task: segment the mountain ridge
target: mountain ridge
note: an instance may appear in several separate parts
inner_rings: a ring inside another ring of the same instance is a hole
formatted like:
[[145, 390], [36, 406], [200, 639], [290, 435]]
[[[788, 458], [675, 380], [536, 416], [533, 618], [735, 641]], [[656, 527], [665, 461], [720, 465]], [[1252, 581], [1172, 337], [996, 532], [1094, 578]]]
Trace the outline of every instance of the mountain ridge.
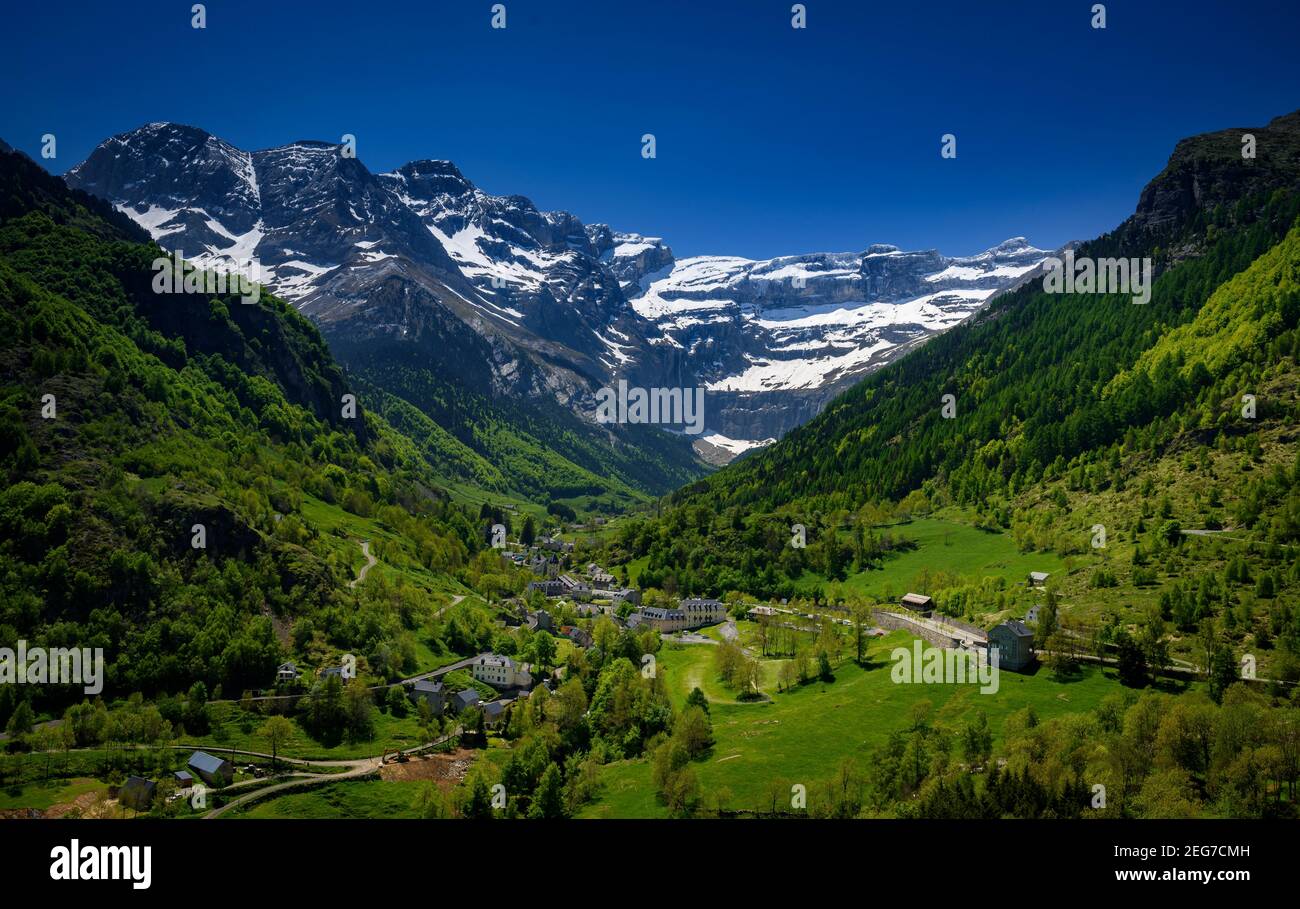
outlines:
[[[431, 462], [363, 403], [350, 415], [341, 404], [353, 387], [315, 326], [285, 302], [265, 293], [255, 305], [243, 305], [236, 293], [157, 294], [152, 287], [157, 246], [129, 221], [115, 223], [104, 204], [64, 185], [25, 156], [0, 152], [0, 186], [23, 189], [0, 214], [0, 466], [6, 479], [0, 509], [0, 635], [51, 647], [73, 640], [107, 651], [105, 692], [161, 694], [222, 685], [233, 692], [266, 686], [295, 632], [323, 658], [346, 649], [383, 673], [394, 672], [413, 658], [412, 622], [431, 623], [484, 543], [483, 527], [438, 484]], [[382, 560], [380, 588], [348, 587], [360, 549], [351, 535], [371, 537]], [[39, 685], [34, 698], [43, 710], [82, 700], [81, 690]], [[406, 618], [395, 615], [394, 599], [403, 601]]]
[[[422, 158], [385, 173], [372, 173], [335, 143], [305, 140], [258, 151], [242, 151], [201, 128], [154, 123], [107, 140], [68, 173], [68, 182], [113, 200], [166, 245], [191, 244], [199, 262], [218, 261], [227, 253], [256, 251], [271, 287], [306, 312], [335, 340], [385, 339], [408, 342], [435, 323], [463, 322], [484, 339], [492, 375], [468, 390], [489, 396], [551, 402], [590, 422], [598, 389], [622, 379], [643, 387], [702, 386], [709, 389], [706, 435], [722, 459], [780, 435], [817, 412], [827, 399], [906, 348], [958, 322], [1018, 276], [1007, 271], [921, 284], [918, 269], [980, 262], [1006, 248], [1006, 242], [973, 257], [948, 258], [933, 251], [907, 256], [881, 243], [857, 254], [814, 253], [763, 261], [724, 256], [683, 259], [686, 278], [704, 262], [731, 263], [736, 306], [714, 306], [705, 319], [690, 314], [701, 307], [699, 290], [672, 273], [678, 262], [664, 241], [581, 221], [566, 211], [541, 211], [524, 195], [494, 195], [479, 189], [448, 159]], [[827, 281], [810, 263], [844, 261], [837, 280]], [[1022, 271], [1047, 254], [1027, 248]], [[816, 309], [832, 303], [847, 304], [839, 315]], [[291, 206], [285, 202], [285, 185], [299, 193]], [[657, 287], [641, 283], [667, 268]], [[796, 309], [810, 318], [791, 327]], [[910, 302], [900, 292], [905, 284], [916, 292]], [[698, 439], [695, 449], [708, 452], [710, 442]]]
[[[1171, 446], [1205, 447], [1204, 435], [1230, 452], [1252, 431], [1240, 416], [1241, 397], [1294, 372], [1296, 231], [1300, 210], [1300, 158], [1290, 154], [1300, 136], [1300, 117], [1289, 115], [1254, 130], [1262, 152], [1276, 151], [1279, 158], [1258, 169], [1240, 155], [1239, 129], [1178, 142], [1165, 168], [1144, 187], [1134, 213], [1113, 231], [1079, 245], [1078, 256], [1150, 256], [1156, 275], [1149, 304], [1136, 306], [1124, 294], [1051, 294], [1033, 281], [1005, 295], [960, 326], [863, 380], [780, 441], [672, 494], [662, 515], [627, 533], [621, 545], [629, 559], [649, 557], [650, 576], [693, 594], [734, 587], [759, 596], [788, 596], [803, 570], [813, 564], [833, 577], [847, 561], [831, 533], [805, 552], [783, 551], [781, 529], [794, 522], [815, 526], [847, 520], [861, 527], [946, 506], [973, 511], [976, 525], [995, 533], [1008, 529], [1032, 548], [1049, 538], [1067, 553], [1087, 552], [1089, 520], [1068, 535], [1039, 526], [1068, 524], [1070, 492], [1107, 490], [1120, 497], [1127, 481], [1122, 465]], [[1250, 528], [1274, 542], [1290, 543], [1296, 531], [1282, 493], [1272, 492], [1271, 509], [1249, 509]], [[1185, 511], [1163, 515], [1168, 521], [1223, 520], [1199, 490], [1178, 489]], [[1197, 185], [1221, 187], [1200, 195], [1203, 204], [1187, 211], [1179, 190], [1191, 173]], [[1260, 397], [1273, 429], [1292, 405]], [[1271, 456], [1284, 462], [1295, 433], [1281, 433]], [[1252, 327], [1232, 321], [1247, 303], [1259, 324]], [[1278, 287], [1252, 295], [1246, 276]], [[748, 527], [748, 538], [729, 541], [735, 523]], [[1161, 203], [1172, 217], [1150, 217]], [[1142, 549], [1168, 543], [1143, 539]], [[955, 411], [943, 413], [948, 394]]]

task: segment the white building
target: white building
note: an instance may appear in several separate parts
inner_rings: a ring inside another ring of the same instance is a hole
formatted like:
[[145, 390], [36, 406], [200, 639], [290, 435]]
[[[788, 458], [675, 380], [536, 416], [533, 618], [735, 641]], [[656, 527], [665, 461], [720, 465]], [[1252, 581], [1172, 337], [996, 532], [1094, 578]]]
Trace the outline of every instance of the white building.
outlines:
[[475, 679], [499, 689], [524, 688], [531, 686], [532, 677], [528, 664], [516, 662], [507, 656], [491, 653], [478, 655], [472, 666], [472, 674]]

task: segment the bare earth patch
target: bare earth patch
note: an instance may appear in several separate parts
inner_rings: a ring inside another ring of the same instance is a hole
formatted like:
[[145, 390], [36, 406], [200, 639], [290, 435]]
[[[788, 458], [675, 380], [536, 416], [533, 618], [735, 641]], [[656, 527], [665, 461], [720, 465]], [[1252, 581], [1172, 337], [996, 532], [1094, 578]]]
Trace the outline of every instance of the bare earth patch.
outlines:
[[126, 813], [115, 799], [108, 799], [105, 792], [100, 791], [82, 793], [71, 802], [53, 805], [43, 814], [47, 818], [61, 818], [77, 810], [81, 818], [95, 819], [121, 817]]
[[478, 753], [470, 749], [459, 748], [452, 752], [415, 756], [405, 763], [394, 763], [383, 765], [379, 771], [381, 778], [386, 781], [413, 781], [430, 780], [436, 782], [440, 788], [450, 789], [463, 780], [470, 767], [477, 758]]

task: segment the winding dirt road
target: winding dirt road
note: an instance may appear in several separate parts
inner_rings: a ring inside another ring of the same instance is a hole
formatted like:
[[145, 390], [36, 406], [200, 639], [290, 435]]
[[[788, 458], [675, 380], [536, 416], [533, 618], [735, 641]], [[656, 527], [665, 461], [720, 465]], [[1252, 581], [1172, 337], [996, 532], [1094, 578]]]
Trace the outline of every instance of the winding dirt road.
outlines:
[[349, 582], [349, 587], [354, 588], [364, 580], [370, 568], [377, 564], [377, 558], [371, 554], [369, 546], [369, 541], [360, 541], [359, 544], [363, 553], [367, 560], [367, 564], [361, 568], [357, 578]]

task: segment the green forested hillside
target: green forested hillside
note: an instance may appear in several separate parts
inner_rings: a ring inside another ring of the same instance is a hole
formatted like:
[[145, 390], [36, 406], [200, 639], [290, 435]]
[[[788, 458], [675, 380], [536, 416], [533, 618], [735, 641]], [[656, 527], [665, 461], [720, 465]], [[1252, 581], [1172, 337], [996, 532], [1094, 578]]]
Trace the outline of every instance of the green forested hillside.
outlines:
[[[656, 514], [632, 514], [605, 525], [601, 560], [664, 592], [726, 596], [743, 616], [753, 598], [794, 600], [772, 622], [739, 621], [684, 642], [555, 607], [555, 622], [589, 627], [591, 648], [495, 623], [482, 599], [520, 592], [526, 578], [482, 545], [484, 522], [508, 519], [492, 495], [615, 508], [696, 469], [654, 451], [625, 451], [549, 417], [503, 407], [394, 358], [339, 365], [313, 325], [271, 296], [250, 307], [227, 295], [154, 295], [150, 263], [159, 250], [94, 200], [68, 192], [19, 155], [0, 155], [0, 641], [103, 648], [110, 667], [105, 700], [83, 702], [81, 689], [0, 690], [0, 724], [15, 716], [12, 749], [48, 740], [32, 716], [58, 716], [76, 745], [184, 740], [211, 748], [241, 734], [263, 748], [287, 712], [287, 744], [300, 754], [359, 756], [426, 741], [456, 725], [410, 709], [399, 687], [374, 695], [365, 685], [427, 671], [488, 647], [564, 673], [564, 683], [514, 704], [456, 789], [423, 788], [411, 811], [428, 817], [783, 813], [793, 783], [807, 784], [813, 817], [1294, 816], [1300, 665], [1300, 167], [1292, 153], [1300, 116], [1258, 130], [1267, 167], [1241, 163], [1233, 135], [1189, 139], [1143, 194], [1136, 215], [1077, 255], [1152, 257], [1160, 275], [1145, 307], [1124, 296], [1050, 295], [1032, 283], [860, 384], [788, 438], [666, 498]], [[1035, 631], [1041, 666], [1002, 676], [999, 691], [896, 686], [885, 659], [906, 631], [868, 645], [869, 607], [910, 589], [933, 595], [938, 611], [986, 626], [1042, 605]], [[308, 671], [282, 701], [232, 700], [271, 683], [278, 662], [289, 657]], [[358, 656], [363, 681], [309, 680], [347, 651]], [[485, 492], [482, 510], [453, 501], [448, 482]], [[500, 781], [510, 801], [497, 813], [487, 794]], [[462, 668], [443, 677], [453, 689], [475, 684]], [[1043, 590], [1023, 583], [1035, 569], [1052, 573]], [[1108, 808], [1090, 804], [1097, 782], [1112, 794]], [[340, 781], [349, 797], [393, 800]], [[794, 524], [805, 525], [807, 547], [792, 546]], [[956, 417], [941, 416], [945, 394], [956, 396]], [[359, 397], [355, 417], [340, 407], [347, 393]], [[1241, 685], [1243, 657], [1259, 674]], [[119, 749], [118, 767], [145, 752]], [[647, 588], [645, 604], [673, 602]]]
[[669, 436], [650, 426], [621, 426], [615, 434], [583, 422], [559, 405], [527, 404], [502, 397], [490, 398], [443, 377], [447, 372], [416, 361], [404, 346], [350, 353], [348, 344], [338, 341], [368, 399], [396, 427], [419, 442], [430, 460], [450, 482], [464, 482], [499, 494], [512, 494], [534, 502], [562, 501], [579, 509], [613, 512], [645, 502], [649, 493], [663, 493], [699, 477], [705, 468], [691, 452], [689, 442]]
[[[107, 692], [175, 693], [198, 681], [231, 695], [272, 684], [276, 663], [290, 655], [322, 662], [346, 648], [382, 676], [415, 667], [420, 655], [443, 649], [446, 627], [431, 618], [469, 578], [487, 569], [472, 559], [483, 538], [476, 517], [451, 504], [420, 451], [361, 402], [355, 417], [345, 415], [341, 397], [352, 391], [316, 329], [283, 302], [269, 296], [250, 306], [233, 297], [153, 294], [151, 263], [160, 250], [16, 153], [0, 154], [0, 183], [8, 192], [0, 222], [0, 504], [0, 639], [50, 646], [103, 647], [108, 665]], [[364, 561], [360, 543], [370, 540], [381, 559], [374, 581], [353, 590], [348, 584]], [[32, 690], [38, 712], [81, 699], [81, 692], [40, 686]], [[193, 547], [201, 524], [205, 547]]]
[[[912, 544], [906, 520], [930, 512], [1010, 538], [1023, 553], [1048, 552], [1067, 561], [1051, 585], [1065, 615], [1113, 630], [1143, 624], [1153, 609], [1166, 623], [1175, 655], [1194, 656], [1194, 633], [1206, 618], [1217, 618], [1233, 647], [1269, 646], [1262, 659], [1294, 673], [1299, 647], [1300, 464], [1296, 444], [1300, 301], [1297, 292], [1300, 116], [1290, 115], [1256, 131], [1266, 164], [1241, 159], [1237, 132], [1181, 142], [1167, 168], [1144, 192], [1137, 213], [1112, 233], [1079, 247], [1077, 256], [1152, 257], [1158, 275], [1149, 305], [1134, 305], [1128, 296], [1047, 294], [1036, 281], [995, 301], [975, 318], [863, 381], [781, 442], [669, 497], [661, 517], [628, 521], [613, 549], [614, 560], [640, 561], [643, 584], [691, 592], [850, 599], [880, 587], [866, 580]], [[930, 570], [919, 582], [949, 611], [986, 623], [1028, 607], [1036, 596], [1019, 585], [950, 568], [941, 548], [917, 556]], [[790, 546], [794, 523], [808, 527], [808, 547]], [[955, 395], [956, 417], [944, 419], [941, 398]], [[1106, 529], [1105, 546], [1094, 545], [1096, 524]], [[1243, 416], [1246, 395], [1254, 396], [1254, 415]]]
[[[1296, 194], [1263, 198], [1247, 224], [1237, 226], [1221, 211], [1207, 223], [1215, 239], [1202, 256], [1171, 265], [1157, 278], [1151, 303], [1134, 306], [1126, 296], [1050, 295], [1035, 282], [995, 302], [974, 321], [950, 331], [840, 396], [818, 417], [770, 448], [672, 497], [674, 502], [709, 503], [719, 507], [736, 504], [763, 510], [795, 501], [820, 509], [853, 508], [874, 500], [899, 498], [941, 476], [959, 501], [974, 502], [994, 491], [1035, 481], [1055, 462], [1121, 439], [1126, 431], [1172, 413], [1196, 390], [1172, 377], [1148, 390], [1136, 387], [1101, 393], [1116, 374], [1128, 367], [1170, 329], [1191, 320], [1217, 287], [1281, 241], [1300, 212]], [[1077, 255], [1115, 255], [1105, 241], [1082, 246]], [[942, 418], [941, 396], [956, 396], [956, 418]], [[1127, 249], [1127, 255], [1158, 254], [1158, 249]]]
[[[720, 509], [735, 503], [761, 511], [796, 501], [817, 509], [851, 508], [882, 499], [898, 499], [940, 477], [958, 500], [972, 502], [1000, 488], [1032, 482], [1054, 463], [1121, 439], [1126, 431], [1172, 413], [1199, 390], [1173, 380], [1153, 388], [1103, 391], [1116, 373], [1129, 368], [1170, 330], [1193, 319], [1214, 290], [1282, 240], [1300, 213], [1300, 115], [1299, 111], [1255, 131], [1260, 145], [1259, 160], [1242, 160], [1237, 130], [1182, 141], [1164, 171], [1143, 191], [1140, 211], [1113, 232], [1079, 247], [1077, 257], [1152, 257], [1158, 277], [1150, 304], [1133, 306], [1127, 296], [1047, 294], [1036, 281], [995, 301], [970, 322], [943, 335], [837, 398], [823, 413], [775, 445], [672, 497], [674, 502], [707, 503]], [[956, 396], [956, 419], [943, 419], [940, 400], [945, 393]]]
[[[643, 586], [728, 598], [742, 617], [755, 600], [789, 599], [774, 616], [738, 621], [740, 681], [724, 657], [730, 645], [677, 647], [660, 658], [670, 691], [703, 690], [713, 710], [713, 751], [673, 764], [670, 744], [648, 761], [619, 761], [602, 771], [602, 797], [586, 811], [593, 816], [658, 816], [690, 812], [786, 815], [791, 784], [807, 781], [809, 815], [945, 818], [1294, 817], [1300, 662], [1300, 114], [1255, 130], [1264, 161], [1241, 159], [1240, 130], [1186, 140], [1143, 193], [1136, 214], [1112, 233], [1079, 247], [1077, 257], [1151, 257], [1158, 275], [1149, 305], [1134, 305], [1128, 296], [1046, 294], [1038, 281], [1000, 298], [975, 318], [871, 376], [786, 439], [666, 498], [659, 513], [621, 521], [609, 543], [609, 562], [635, 566]], [[1002, 672], [999, 691], [985, 697], [959, 684], [899, 685], [890, 672], [901, 631], [863, 648], [872, 605], [892, 605], [908, 589], [933, 596], [937, 611], [988, 628], [1006, 618], [1030, 621], [1038, 660], [1020, 672]], [[942, 395], [955, 396], [956, 417], [944, 419]], [[1049, 573], [1044, 587], [1026, 583], [1030, 570]]]

